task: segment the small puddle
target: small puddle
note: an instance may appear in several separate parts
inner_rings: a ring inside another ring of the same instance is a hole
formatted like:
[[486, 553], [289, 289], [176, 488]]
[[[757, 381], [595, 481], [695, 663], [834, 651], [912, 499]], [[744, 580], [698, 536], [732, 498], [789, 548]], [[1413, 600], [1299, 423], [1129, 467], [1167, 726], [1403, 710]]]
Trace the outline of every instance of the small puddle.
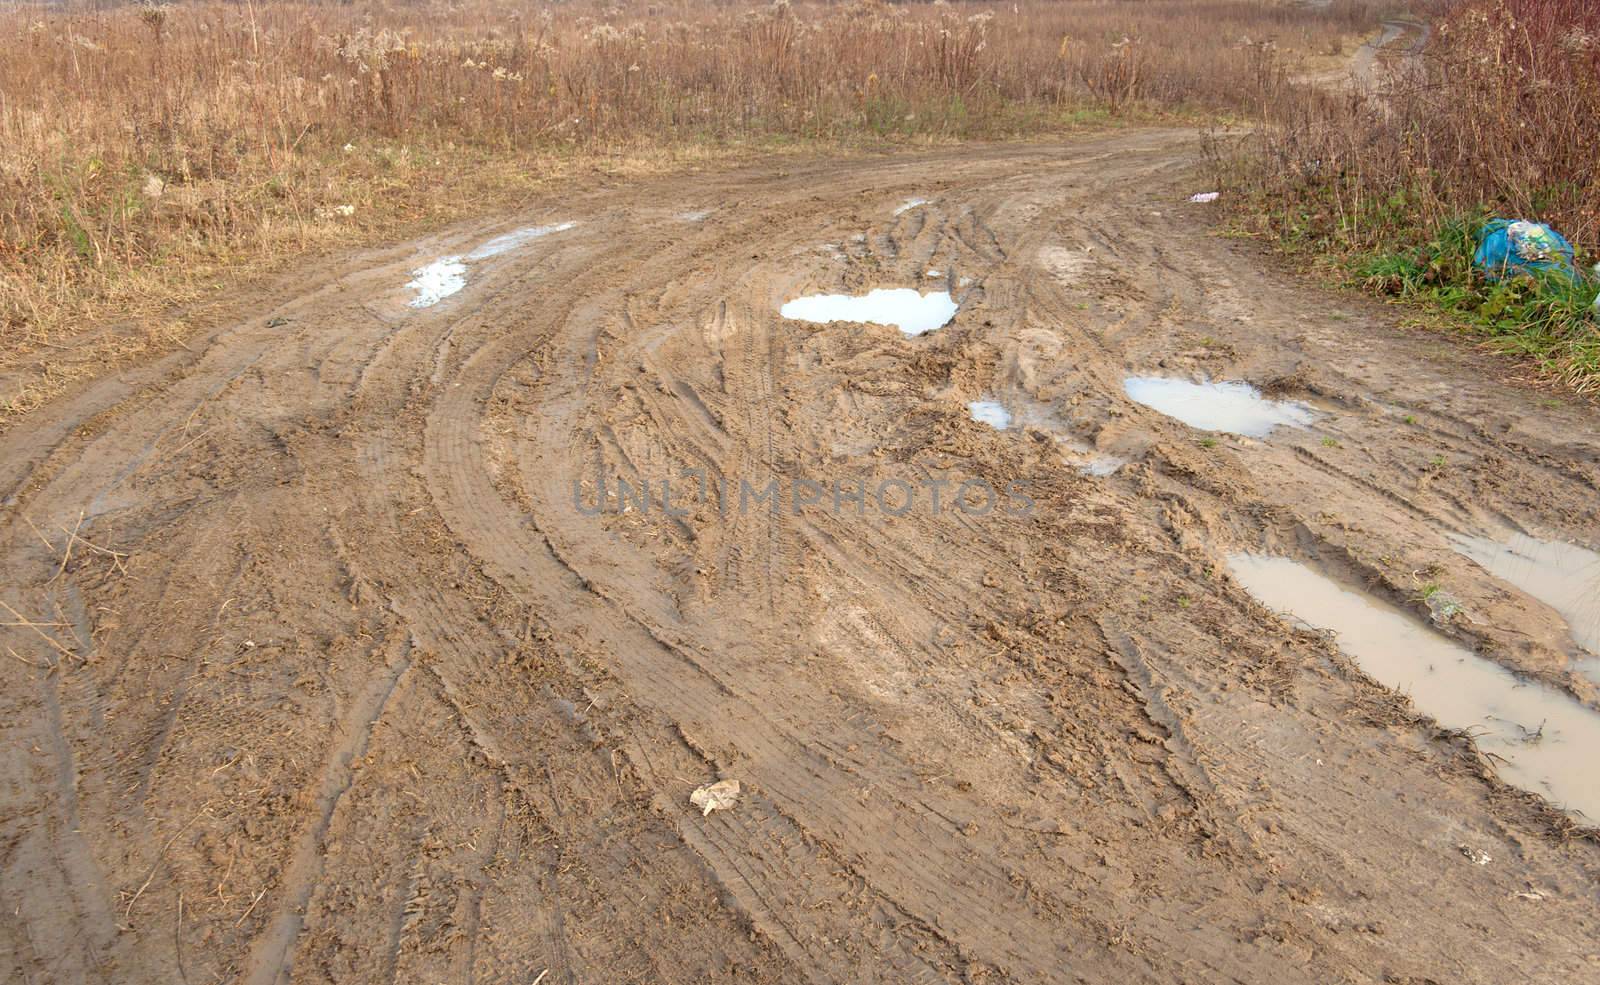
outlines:
[[893, 289], [876, 289], [863, 296], [835, 295], [814, 295], [798, 298], [783, 305], [779, 312], [786, 318], [814, 323], [855, 322], [894, 326], [907, 336], [917, 336], [941, 327], [951, 321], [959, 307], [947, 291], [924, 294], [909, 288]]
[[522, 246], [531, 241], [553, 233], [565, 231], [574, 227], [575, 223], [568, 222], [557, 224], [519, 229], [490, 240], [475, 249], [466, 256], [466, 260], [480, 260], [499, 255]]
[[533, 240], [549, 234], [574, 228], [575, 223], [567, 222], [559, 224], [519, 229], [487, 241], [466, 254], [441, 258], [413, 271], [413, 279], [404, 285], [416, 295], [408, 305], [413, 308], [427, 308], [462, 290], [466, 286], [467, 262], [491, 258], [518, 248]]
[[1005, 430], [1010, 427], [1012, 418], [1010, 413], [1000, 403], [990, 400], [982, 400], [969, 403], [968, 407], [971, 418], [976, 422], [986, 424], [998, 430]]
[[404, 286], [416, 292], [416, 296], [410, 303], [411, 308], [426, 308], [438, 303], [442, 299], [458, 292], [464, 288], [466, 277], [466, 266], [460, 257], [444, 257], [412, 272], [415, 278]]
[[1123, 382], [1128, 398], [1201, 430], [1225, 432], [1263, 439], [1279, 426], [1305, 427], [1315, 419], [1311, 408], [1299, 403], [1264, 399], [1255, 387], [1243, 382], [1195, 383], [1184, 380], [1155, 377], [1129, 377]]
[[1313, 627], [1336, 632], [1338, 645], [1372, 678], [1409, 696], [1418, 709], [1447, 728], [1471, 729], [1481, 750], [1496, 757], [1496, 767], [1506, 781], [1542, 794], [1556, 804], [1600, 820], [1600, 771], [1593, 768], [1595, 750], [1600, 748], [1600, 715], [1561, 693], [1537, 683], [1520, 681], [1505, 669], [1452, 642], [1399, 611], [1341, 585], [1290, 559], [1236, 553], [1227, 559], [1232, 574], [1249, 593], [1265, 605]]
[[927, 204], [927, 200], [920, 198], [913, 198], [904, 202], [894, 210], [893, 215], [898, 216], [910, 210]]
[[1127, 462], [1123, 459], [1112, 456], [1097, 455], [1093, 457], [1085, 464], [1079, 467], [1082, 473], [1095, 477], [1105, 477], [1114, 474]]
[[967, 405], [971, 419], [999, 430], [1008, 430], [1017, 422], [1042, 429], [1051, 435], [1064, 458], [1071, 462], [1079, 473], [1096, 477], [1105, 477], [1113, 474], [1126, 463], [1124, 459], [1098, 453], [1087, 443], [1064, 429], [1047, 410], [1030, 402], [1025, 404], [1016, 415], [999, 401], [987, 399], [971, 402]]
[[1512, 533], [1502, 540], [1452, 535], [1451, 539], [1458, 551], [1492, 574], [1547, 605], [1564, 618], [1575, 642], [1590, 653], [1600, 656], [1600, 554], [1572, 544], [1544, 540], [1520, 533]]

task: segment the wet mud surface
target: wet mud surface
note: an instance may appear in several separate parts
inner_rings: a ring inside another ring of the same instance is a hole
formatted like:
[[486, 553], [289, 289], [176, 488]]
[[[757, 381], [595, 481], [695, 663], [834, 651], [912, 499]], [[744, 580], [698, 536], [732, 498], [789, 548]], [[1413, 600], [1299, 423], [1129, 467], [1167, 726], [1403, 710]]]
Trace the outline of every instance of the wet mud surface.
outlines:
[[[1139, 131], [1048, 146], [1012, 146], [758, 168], [577, 191], [513, 217], [319, 265], [248, 300], [182, 352], [84, 385], [0, 439], [1, 600], [0, 965], [7, 981], [166, 982], [1580, 982], [1600, 975], [1600, 847], [1577, 803], [1508, 769], [1456, 722], [1437, 721], [1317, 626], [1251, 594], [1228, 564], [1237, 555], [1290, 560], [1509, 680], [1592, 717], [1600, 699], [1586, 661], [1581, 565], [1551, 593], [1487, 548], [1515, 534], [1600, 550], [1600, 415], [1506, 379], [1517, 367], [1399, 327], [1384, 308], [1320, 293], [1210, 230], [1195, 192], [1193, 132]], [[1128, 397], [1128, 377], [1241, 382], [1309, 414], [1259, 437], [1198, 429]], [[781, 306], [810, 295], [863, 296], [876, 289], [951, 293], [950, 321], [914, 337], [890, 325], [785, 319]], [[467, 257], [465, 281], [424, 308], [408, 286], [429, 263]], [[738, 780], [738, 799], [707, 814], [689, 798], [719, 780]]]

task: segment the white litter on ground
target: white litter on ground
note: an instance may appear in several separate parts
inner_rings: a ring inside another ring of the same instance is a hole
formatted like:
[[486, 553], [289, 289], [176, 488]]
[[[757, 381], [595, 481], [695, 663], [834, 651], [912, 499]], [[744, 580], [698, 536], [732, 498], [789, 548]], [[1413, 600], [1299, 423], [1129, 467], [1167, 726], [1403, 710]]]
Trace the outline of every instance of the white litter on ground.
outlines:
[[1220, 192], [1206, 192], [1194, 194], [1188, 200], [1193, 203], [1208, 203], [1216, 201], [1219, 198]]
[[780, 307], [782, 317], [811, 323], [856, 322], [894, 326], [908, 336], [917, 336], [941, 327], [953, 318], [959, 307], [948, 292], [932, 292], [924, 295], [911, 288], [875, 289], [862, 296], [836, 295], [810, 295], [793, 300]]
[[927, 200], [919, 198], [912, 198], [903, 203], [894, 210], [893, 215], [898, 216], [910, 210], [927, 204]]

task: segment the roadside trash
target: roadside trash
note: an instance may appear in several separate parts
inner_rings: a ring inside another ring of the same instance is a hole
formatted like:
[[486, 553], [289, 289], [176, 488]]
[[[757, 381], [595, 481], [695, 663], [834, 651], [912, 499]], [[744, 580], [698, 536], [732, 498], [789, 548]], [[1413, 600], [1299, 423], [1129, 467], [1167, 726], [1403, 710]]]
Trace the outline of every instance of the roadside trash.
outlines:
[[1486, 865], [1492, 860], [1488, 853], [1465, 844], [1460, 844], [1457, 847], [1461, 854], [1469, 860], [1478, 865]]
[[715, 810], [732, 808], [736, 804], [741, 791], [741, 786], [738, 780], [723, 780], [715, 783], [698, 787], [690, 796], [691, 805], [701, 808], [703, 816], [707, 816]]
[[1494, 219], [1484, 225], [1479, 234], [1479, 245], [1474, 257], [1474, 266], [1492, 280], [1498, 280], [1509, 273], [1558, 272], [1570, 278], [1576, 274], [1573, 247], [1562, 235], [1547, 225], [1526, 220]]
[[1196, 193], [1188, 199], [1193, 203], [1211, 203], [1219, 198], [1220, 192], [1211, 192]]

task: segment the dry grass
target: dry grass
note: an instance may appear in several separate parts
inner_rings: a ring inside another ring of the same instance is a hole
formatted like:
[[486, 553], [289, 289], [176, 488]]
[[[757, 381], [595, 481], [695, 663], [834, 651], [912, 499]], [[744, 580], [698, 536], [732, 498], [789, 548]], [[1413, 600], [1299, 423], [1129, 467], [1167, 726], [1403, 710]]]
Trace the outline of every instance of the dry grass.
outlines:
[[1304, 87], [1284, 87], [1262, 105], [1265, 125], [1238, 153], [1222, 155], [1223, 181], [1255, 192], [1254, 212], [1274, 236], [1305, 253], [1337, 258], [1373, 289], [1417, 299], [1467, 322], [1491, 338], [1497, 347], [1539, 360], [1549, 373], [1581, 391], [1600, 390], [1600, 333], [1589, 310], [1596, 284], [1583, 280], [1550, 284], [1484, 284], [1470, 268], [1476, 230], [1487, 215], [1534, 219], [1555, 225], [1593, 262], [1600, 240], [1600, 8], [1587, 0], [1468, 0], [1436, 5], [1437, 33], [1419, 57], [1392, 62], [1370, 97]]
[[[1452, 5], [1420, 58], [1392, 63], [1373, 99], [1303, 89], [1267, 103], [1258, 180], [1282, 196], [1329, 193], [1333, 212], [1325, 217], [1358, 242], [1379, 243], [1388, 238], [1387, 220], [1433, 224], [1481, 207], [1552, 222], [1581, 244], [1600, 248], [1600, 138], [1594, 124], [1600, 117], [1600, 8], [1586, 0], [1474, 0]], [[1395, 215], [1385, 214], [1384, 204], [1404, 200]]]
[[[1344, 0], [1329, 11], [1253, 0], [960, 3], [956, 4], [665, 2], [551, 4], [470, 0], [405, 6], [205, 3], [82, 10], [13, 7], [0, 16], [0, 372], [90, 320], [137, 315], [307, 250], [395, 234], [399, 226], [505, 202], [540, 177], [604, 158], [661, 166], [681, 154], [713, 155], [750, 147], [985, 138], [1040, 134], [1114, 115], [1250, 110], [1283, 79], [1284, 52], [1326, 52], [1371, 18], [1364, 1]], [[4, 381], [0, 414], [24, 410], [60, 387], [60, 375]], [[123, 333], [123, 345], [141, 352], [147, 340]]]

